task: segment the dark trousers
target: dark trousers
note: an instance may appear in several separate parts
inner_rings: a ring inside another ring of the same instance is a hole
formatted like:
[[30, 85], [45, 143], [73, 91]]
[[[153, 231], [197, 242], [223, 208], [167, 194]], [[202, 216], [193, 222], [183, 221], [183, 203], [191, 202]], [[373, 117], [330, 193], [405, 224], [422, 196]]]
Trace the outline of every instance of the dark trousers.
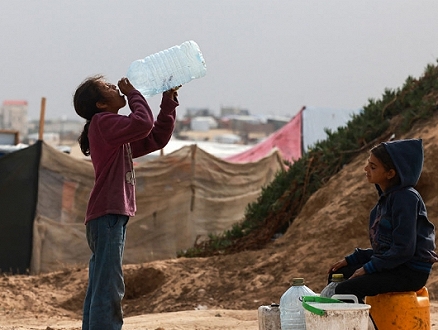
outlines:
[[[403, 265], [390, 270], [368, 274], [350, 279], [348, 278], [359, 268], [363, 265], [356, 265], [354, 266], [346, 266], [336, 271], [337, 274], [342, 273], [346, 280], [338, 284], [335, 290], [336, 294], [353, 294], [358, 297], [359, 302], [363, 303], [366, 296], [374, 296], [381, 293], [396, 292], [417, 291], [420, 289], [426, 284], [429, 274], [413, 270]], [[331, 273], [329, 276], [329, 283], [331, 278]]]
[[[395, 292], [418, 291], [426, 284], [429, 274], [413, 270], [403, 265], [390, 270], [386, 270], [381, 272], [369, 274], [349, 279], [358, 268], [362, 267], [362, 265], [351, 266], [349, 265], [339, 269], [334, 273], [342, 274], [346, 280], [338, 284], [335, 289], [335, 294], [354, 294], [358, 299], [359, 303], [364, 303], [365, 297], [368, 296], [374, 296], [382, 293]], [[329, 274], [328, 282], [330, 283], [332, 274]], [[371, 316], [370, 317], [374, 325], [376, 330], [378, 330]]]
[[126, 228], [129, 216], [109, 214], [87, 222], [86, 231], [88, 243], [92, 253], [89, 263], [89, 275], [88, 286], [84, 303], [83, 314], [82, 330], [122, 330], [123, 316], [121, 303], [125, 290], [122, 265], [123, 256], [126, 237]]

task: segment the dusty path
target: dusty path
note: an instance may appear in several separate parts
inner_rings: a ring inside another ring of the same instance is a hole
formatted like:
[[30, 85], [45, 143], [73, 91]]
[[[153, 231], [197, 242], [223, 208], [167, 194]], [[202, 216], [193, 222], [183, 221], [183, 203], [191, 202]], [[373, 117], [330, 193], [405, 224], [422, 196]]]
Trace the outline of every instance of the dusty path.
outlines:
[[[124, 330], [169, 330], [186, 329], [207, 330], [212, 329], [235, 330], [258, 330], [257, 311], [214, 310], [195, 310], [193, 311], [186, 311], [166, 313], [160, 313], [143, 315], [125, 318]], [[73, 320], [57, 318], [53, 318], [33, 317], [16, 319], [6, 318], [3, 315], [0, 319], [0, 330], [78, 330], [82, 327], [80, 320]]]
[[[258, 330], [257, 310], [194, 310], [166, 313], [161, 313], [149, 314], [125, 318], [124, 330], [179, 330], [183, 329], [206, 330]], [[80, 320], [74, 320], [58, 317], [54, 318], [34, 317], [15, 319], [9, 319], [2, 314], [0, 317], [0, 330], [80, 330], [81, 323]], [[431, 330], [438, 330], [438, 301], [431, 301]]]

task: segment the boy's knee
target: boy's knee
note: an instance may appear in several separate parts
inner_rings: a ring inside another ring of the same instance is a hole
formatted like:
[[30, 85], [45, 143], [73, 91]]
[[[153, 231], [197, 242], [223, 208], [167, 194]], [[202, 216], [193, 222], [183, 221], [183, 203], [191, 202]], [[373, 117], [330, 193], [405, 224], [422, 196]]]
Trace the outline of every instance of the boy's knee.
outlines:
[[338, 294], [345, 294], [348, 293], [344, 291], [344, 286], [342, 285], [344, 282], [340, 283], [335, 287], [335, 293]]

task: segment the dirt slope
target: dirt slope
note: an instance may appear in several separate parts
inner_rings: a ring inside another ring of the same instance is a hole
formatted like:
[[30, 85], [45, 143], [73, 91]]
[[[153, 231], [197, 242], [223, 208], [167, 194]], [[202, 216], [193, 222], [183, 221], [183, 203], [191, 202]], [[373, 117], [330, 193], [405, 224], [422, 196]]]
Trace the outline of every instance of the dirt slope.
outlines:
[[[293, 277], [304, 277], [308, 286], [318, 293], [325, 285], [327, 268], [335, 260], [349, 253], [357, 246], [367, 247], [367, 216], [377, 197], [375, 188], [366, 182], [363, 169], [367, 157], [366, 153], [359, 156], [310, 198], [299, 216], [284, 236], [275, 241], [263, 250], [242, 252], [238, 254], [206, 258], [163, 260], [140, 265], [125, 265], [125, 274], [127, 291], [124, 303], [125, 316], [132, 316], [150, 313], [213, 309], [256, 310], [259, 306], [277, 302]], [[82, 303], [87, 282], [87, 269], [79, 267], [39, 276], [4, 276], [0, 278], [0, 319], [10, 318], [41, 317], [80, 319]], [[422, 138], [425, 146], [425, 163], [423, 174], [417, 187], [426, 202], [430, 219], [438, 226], [438, 198], [437, 192], [438, 173], [434, 170], [438, 160], [438, 115], [426, 122], [416, 125], [409, 134], [396, 138]], [[438, 272], [433, 271], [427, 286], [432, 299], [438, 299]]]

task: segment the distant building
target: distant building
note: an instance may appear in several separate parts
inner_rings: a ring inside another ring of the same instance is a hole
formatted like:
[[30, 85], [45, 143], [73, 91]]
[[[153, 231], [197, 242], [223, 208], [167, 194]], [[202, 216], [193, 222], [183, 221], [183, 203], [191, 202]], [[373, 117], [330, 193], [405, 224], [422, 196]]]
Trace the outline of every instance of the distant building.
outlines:
[[[44, 142], [54, 147], [59, 146], [60, 144], [60, 137], [59, 133], [56, 133], [51, 132], [47, 133], [43, 133], [43, 137]], [[37, 142], [39, 137], [39, 134], [37, 133], [32, 133], [34, 134], [29, 134], [28, 139], [30, 145], [31, 143], [31, 145]]]
[[[49, 119], [45, 120], [44, 125], [44, 134], [51, 133], [56, 133], [58, 136], [59, 144], [75, 142], [77, 141], [77, 139], [82, 131], [85, 123], [83, 120], [72, 119], [68, 119], [64, 117], [54, 119]], [[30, 135], [39, 132], [39, 120], [33, 120], [29, 122], [29, 141], [31, 139]], [[56, 139], [51, 138], [54, 136], [50, 136], [48, 137], [51, 141], [56, 142]], [[36, 135], [31, 135], [33, 139]], [[46, 135], [44, 135], [44, 140], [46, 140]]]
[[191, 118], [196, 117], [201, 117], [214, 116], [214, 114], [207, 108], [187, 108], [185, 117]]
[[214, 117], [208, 116], [204, 116], [206, 117], [196, 117], [191, 119], [191, 127], [190, 125], [191, 130], [196, 131], [207, 131], [211, 129], [214, 129], [218, 127], [218, 124]]
[[28, 132], [28, 127], [27, 125], [28, 121], [27, 117], [28, 113], [28, 102], [24, 100], [5, 100], [0, 109], [0, 129], [15, 130], [19, 132], [19, 138], [20, 142], [27, 138]]
[[238, 107], [221, 107], [220, 112], [220, 117], [225, 117], [234, 115], [245, 116], [249, 116], [250, 114], [249, 110], [240, 108]]
[[19, 132], [15, 130], [6, 130], [0, 129], [0, 145], [7, 145], [11, 146], [14, 145], [18, 145], [20, 141], [19, 140]]

